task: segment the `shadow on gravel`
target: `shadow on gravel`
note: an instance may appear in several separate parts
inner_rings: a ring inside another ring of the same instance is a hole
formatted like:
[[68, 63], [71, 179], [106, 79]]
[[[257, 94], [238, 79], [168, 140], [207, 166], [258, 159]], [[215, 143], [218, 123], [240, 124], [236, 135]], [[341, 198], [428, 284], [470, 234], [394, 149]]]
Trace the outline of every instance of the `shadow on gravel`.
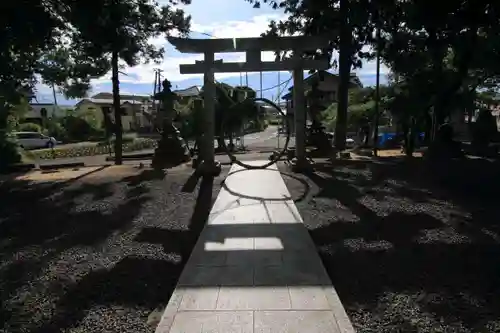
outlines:
[[155, 180], [161, 180], [165, 179], [166, 175], [165, 171], [163, 170], [151, 169], [146, 169], [137, 175], [126, 177], [123, 180], [132, 186], [136, 186], [144, 182]]
[[[213, 179], [203, 180], [198, 191], [198, 199], [187, 196], [177, 199], [173, 197], [178, 194], [187, 176], [178, 175], [166, 181], [156, 173], [145, 172], [113, 182], [102, 178], [97, 182], [74, 184], [36, 184], [24, 182], [10, 182], [0, 184], [0, 259], [0, 331], [12, 332], [19, 331], [35, 333], [58, 332], [77, 327], [82, 331], [120, 331], [149, 332], [152, 328], [146, 323], [150, 312], [165, 305], [174, 289], [179, 275], [208, 217], [213, 201]], [[124, 314], [117, 313], [116, 307], [132, 312]], [[99, 311], [91, 315], [92, 321], [88, 323], [89, 311]], [[158, 219], [165, 219], [165, 224], [158, 223]], [[189, 216], [195, 208], [189, 224]], [[182, 220], [187, 213], [187, 220]]]
[[188, 230], [170, 230], [159, 228], [143, 228], [140, 233], [136, 236], [135, 241], [144, 243], [155, 244], [161, 244], [165, 253], [177, 253], [181, 255], [182, 261], [182, 266], [186, 263], [197, 240], [208, 219], [215, 199], [213, 197], [213, 178], [202, 178], [196, 202], [189, 226]]
[[382, 159], [376, 162], [339, 161], [335, 168], [324, 166], [304, 177], [314, 189], [309, 201], [297, 204], [337, 291], [358, 332], [495, 332], [500, 330], [500, 237], [499, 231], [500, 209], [498, 202], [500, 180], [499, 163], [482, 160], [455, 161], [439, 166], [431, 166], [420, 160], [402, 162], [396, 159]]
[[[197, 239], [208, 218], [213, 201], [213, 179], [203, 179], [200, 186], [194, 211], [188, 229], [178, 230], [167, 229], [160, 227], [145, 227], [134, 237], [134, 242], [152, 245], [161, 245], [166, 260], [155, 259], [137, 255], [129, 255], [122, 259], [110, 269], [102, 269], [90, 272], [77, 284], [67, 291], [57, 306], [58, 312], [45, 326], [36, 331], [37, 333], [57, 331], [73, 325], [83, 317], [86, 310], [93, 304], [107, 305], [115, 304], [144, 307], [158, 312], [158, 317], [160, 316], [176, 286], [177, 281]], [[148, 322], [149, 329], [153, 329], [157, 321]]]

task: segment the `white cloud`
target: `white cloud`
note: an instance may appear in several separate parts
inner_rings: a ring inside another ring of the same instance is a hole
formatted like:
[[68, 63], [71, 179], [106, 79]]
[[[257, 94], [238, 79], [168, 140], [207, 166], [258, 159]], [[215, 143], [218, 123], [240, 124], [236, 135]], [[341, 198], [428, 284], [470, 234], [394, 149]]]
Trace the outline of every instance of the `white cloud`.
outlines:
[[[121, 75], [120, 82], [137, 83], [152, 83], [154, 80], [154, 69], [159, 68], [163, 70], [163, 74], [171, 81], [175, 82], [184, 80], [195, 77], [202, 77], [202, 74], [183, 75], [179, 71], [179, 65], [184, 64], [193, 64], [198, 60], [203, 60], [203, 54], [184, 54], [180, 55], [176, 52], [173, 54], [167, 51], [164, 59], [161, 64], [150, 63], [124, 69], [123, 72], [131, 76]], [[219, 38], [240, 37], [258, 37], [262, 33], [266, 31], [270, 21], [274, 19], [279, 19], [283, 17], [276, 14], [254, 16], [251, 21], [236, 21], [218, 22], [208, 25], [192, 24], [192, 32], [205, 33]], [[222, 59], [226, 62], [241, 62], [245, 61], [245, 53], [227, 53], [225, 54], [216, 54], [216, 59]], [[163, 36], [151, 39], [151, 43], [159, 47], [164, 47], [168, 43]], [[230, 77], [239, 76], [239, 73], [216, 73], [216, 77], [218, 80]], [[274, 59], [274, 52], [262, 52], [262, 57], [263, 61], [269, 61]], [[93, 84], [108, 82], [111, 75], [108, 74], [101, 78], [93, 80]]]
[[[181, 54], [176, 51], [170, 51], [170, 47], [164, 37], [156, 37], [150, 41], [158, 47], [166, 47], [167, 50], [163, 61], [159, 64], [152, 63], [139, 65], [131, 68], [126, 68], [121, 71], [131, 76], [121, 75], [120, 81], [126, 83], [143, 83], [152, 84], [154, 80], [154, 69], [159, 68], [163, 70], [163, 75], [173, 82], [177, 82], [192, 78], [201, 78], [203, 74], [189, 74], [191, 75], [180, 74], [179, 65], [184, 64], [194, 64], [196, 61], [203, 60], [203, 54]], [[220, 38], [258, 37], [267, 30], [270, 21], [284, 19], [285, 15], [276, 13], [254, 16], [251, 20], [231, 21], [222, 21], [209, 24], [197, 24], [195, 18], [192, 24], [192, 32], [205, 34]], [[216, 54], [215, 59], [221, 59], [226, 62], [245, 62], [245, 53], [225, 53], [223, 54]], [[371, 75], [376, 73], [376, 66], [374, 61], [364, 63], [363, 68], [355, 71], [360, 75]], [[216, 79], [220, 80], [226, 78], [239, 76], [241, 73], [216, 73]], [[262, 57], [263, 61], [272, 61], [275, 57], [274, 52], [262, 52]], [[110, 81], [110, 74], [99, 79], [93, 80], [93, 84], [105, 83]], [[381, 65], [381, 73], [384, 74], [389, 71], [385, 65]], [[338, 58], [338, 53], [335, 53], [334, 57]]]
[[248, 37], [259, 37], [262, 33], [266, 31], [271, 20], [279, 20], [284, 18], [284, 15], [274, 14], [269, 14], [265, 15], [255, 15], [251, 21], [232, 21], [214, 22], [213, 24], [203, 25], [198, 24], [194, 21], [191, 28], [192, 32], [206, 33], [217, 38]]

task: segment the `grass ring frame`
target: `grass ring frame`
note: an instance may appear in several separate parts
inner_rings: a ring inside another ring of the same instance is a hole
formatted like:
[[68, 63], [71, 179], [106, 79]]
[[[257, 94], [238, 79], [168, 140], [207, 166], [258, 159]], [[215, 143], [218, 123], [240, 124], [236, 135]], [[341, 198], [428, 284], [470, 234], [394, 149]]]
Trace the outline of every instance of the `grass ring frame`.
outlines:
[[[231, 162], [240, 166], [246, 169], [254, 170], [265, 169], [270, 166], [278, 162], [287, 152], [290, 139], [290, 121], [286, 115], [277, 104], [268, 99], [264, 98], [248, 98], [240, 102], [235, 103], [229, 108], [231, 109], [237, 107], [245, 103], [263, 102], [279, 112], [285, 120], [286, 136], [286, 140], [283, 148], [278, 155], [274, 155], [271, 161], [262, 165], [257, 166], [253, 165], [246, 164], [238, 160], [234, 154], [229, 150], [224, 140], [222, 140], [222, 146], [226, 153], [229, 157]], [[224, 129], [225, 119], [223, 119], [221, 126], [221, 133], [224, 133]]]

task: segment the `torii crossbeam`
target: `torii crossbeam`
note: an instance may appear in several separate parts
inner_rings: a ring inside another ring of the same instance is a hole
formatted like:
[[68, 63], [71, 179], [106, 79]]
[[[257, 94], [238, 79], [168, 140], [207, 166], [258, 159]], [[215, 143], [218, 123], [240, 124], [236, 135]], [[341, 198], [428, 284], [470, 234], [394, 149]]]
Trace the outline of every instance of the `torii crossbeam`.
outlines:
[[[306, 164], [305, 153], [305, 134], [306, 120], [303, 70], [327, 70], [330, 66], [328, 60], [303, 59], [304, 52], [327, 48], [331, 38], [319, 36], [301, 36], [279, 37], [268, 36], [257, 38], [198, 39], [191, 39], [172, 37], [168, 38], [169, 42], [181, 53], [204, 53], [204, 61], [198, 61], [194, 64], [186, 64], [180, 65], [180, 74], [204, 74], [204, 80], [205, 130], [202, 151], [203, 166], [201, 170], [216, 170], [214, 138], [215, 131], [214, 126], [215, 107], [214, 103], [215, 93], [214, 73], [219, 72], [293, 71], [293, 78], [294, 82], [293, 95], [296, 138], [296, 156], [298, 165]], [[261, 51], [289, 51], [293, 51], [293, 59], [265, 62], [261, 60]], [[214, 61], [214, 53], [231, 53], [234, 52], [246, 52], [246, 62], [230, 62], [226, 63], [221, 60]]]

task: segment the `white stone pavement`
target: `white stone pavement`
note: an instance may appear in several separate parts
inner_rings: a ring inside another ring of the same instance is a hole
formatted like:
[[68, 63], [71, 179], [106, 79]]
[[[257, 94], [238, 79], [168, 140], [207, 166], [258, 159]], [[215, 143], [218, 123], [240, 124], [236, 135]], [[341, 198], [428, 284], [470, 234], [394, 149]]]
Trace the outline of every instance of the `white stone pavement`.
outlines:
[[[279, 172], [275, 166], [265, 170], [245, 170], [234, 164], [211, 211], [208, 223], [202, 232], [157, 328], [156, 333], [202, 333], [298, 332], [314, 333], [319, 332], [348, 333], [355, 332], [324, 268], [308, 233]], [[254, 161], [256, 165], [266, 161]]]

